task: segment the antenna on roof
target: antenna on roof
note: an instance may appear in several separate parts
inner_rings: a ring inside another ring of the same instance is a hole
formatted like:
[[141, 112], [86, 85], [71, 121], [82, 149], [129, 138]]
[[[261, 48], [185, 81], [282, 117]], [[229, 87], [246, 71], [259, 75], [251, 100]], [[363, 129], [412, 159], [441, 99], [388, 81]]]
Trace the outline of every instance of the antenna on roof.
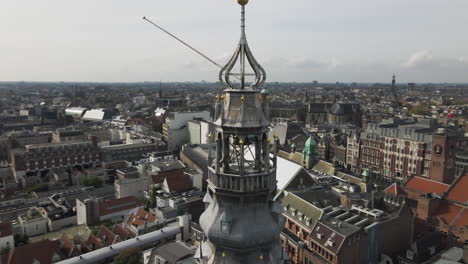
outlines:
[[155, 23], [149, 19], [145, 17], [143, 17], [143, 21], [144, 20], [151, 24], [162, 31], [178, 41], [182, 44], [184, 45], [204, 58], [216, 66], [220, 68], [224, 68], [223, 67], [207, 56], [201, 52], [191, 46], [179, 38], [160, 26]]

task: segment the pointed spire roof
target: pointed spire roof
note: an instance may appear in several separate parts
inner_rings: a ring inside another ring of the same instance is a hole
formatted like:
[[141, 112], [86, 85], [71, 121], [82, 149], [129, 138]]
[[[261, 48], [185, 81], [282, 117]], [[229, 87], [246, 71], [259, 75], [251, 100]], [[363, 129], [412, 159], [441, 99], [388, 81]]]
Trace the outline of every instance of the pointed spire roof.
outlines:
[[[245, 32], [245, 7], [249, 0], [238, 0], [238, 2], [241, 6], [241, 35], [238, 47], [229, 61], [221, 70], [219, 74], [219, 80], [226, 86], [232, 89], [247, 90], [254, 90], [262, 86], [266, 79], [266, 72], [256, 60], [253, 55], [248, 44]], [[234, 73], [233, 70], [238, 63], [239, 65], [240, 73]], [[247, 80], [247, 76], [255, 78], [251, 81]], [[251, 68], [252, 73], [247, 72], [247, 68]], [[233, 76], [235, 80], [232, 79]]]

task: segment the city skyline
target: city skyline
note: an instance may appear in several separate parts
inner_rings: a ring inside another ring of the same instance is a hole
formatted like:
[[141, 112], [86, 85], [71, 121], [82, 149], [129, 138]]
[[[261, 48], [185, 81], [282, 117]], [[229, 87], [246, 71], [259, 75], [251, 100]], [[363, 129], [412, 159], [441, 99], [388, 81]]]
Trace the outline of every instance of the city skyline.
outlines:
[[[237, 5], [228, 5], [219, 1], [189, 2], [175, 1], [160, 3], [152, 1], [142, 1], [136, 5], [127, 1], [111, 1], [68, 3], [52, 0], [39, 3], [25, 0], [2, 3], [0, 10], [0, 34], [7, 37], [0, 44], [0, 52], [3, 58], [0, 64], [1, 81], [123, 82], [163, 81], [167, 82], [192, 81], [216, 81], [218, 69], [141, 19], [146, 15], [221, 64], [225, 64], [238, 37], [238, 18], [235, 13]], [[468, 50], [466, 44], [468, 39], [459, 25], [467, 24], [468, 20], [462, 13], [468, 6], [468, 2], [454, 0], [449, 6], [437, 1], [404, 1], [378, 2], [365, 0], [348, 3], [324, 3], [317, 1], [296, 1], [292, 3], [258, 0], [249, 5], [247, 34], [259, 62], [267, 69], [269, 82], [310, 82], [314, 80], [321, 82], [389, 82], [391, 74], [396, 73], [399, 82], [468, 82], [466, 75]], [[441, 13], [442, 7], [447, 12]]]

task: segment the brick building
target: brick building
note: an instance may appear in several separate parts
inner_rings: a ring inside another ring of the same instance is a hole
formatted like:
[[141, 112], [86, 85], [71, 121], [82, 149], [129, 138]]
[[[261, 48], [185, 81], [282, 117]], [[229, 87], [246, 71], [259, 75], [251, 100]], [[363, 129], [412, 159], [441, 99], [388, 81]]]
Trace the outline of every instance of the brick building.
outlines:
[[[459, 136], [453, 131], [442, 129], [432, 130], [434, 129], [413, 126], [401, 127], [388, 127], [376, 125], [368, 125], [367, 129], [361, 132], [358, 141], [353, 137], [348, 137], [348, 154], [354, 155], [347, 159], [348, 167], [354, 168], [355, 172], [360, 173], [367, 171], [371, 177], [380, 177], [392, 181], [398, 181], [403, 182], [414, 176], [429, 178], [441, 182], [448, 183], [452, 183], [455, 173], [455, 151]], [[359, 154], [350, 152], [353, 149], [359, 149]]]
[[377, 263], [383, 259], [387, 259], [408, 247], [411, 241], [412, 216], [409, 208], [404, 201], [400, 200], [380, 198], [375, 204], [380, 208], [368, 208], [356, 205], [346, 206], [341, 205], [337, 200], [339, 196], [330, 191], [323, 189], [322, 190], [308, 191], [288, 192], [283, 199], [286, 221], [281, 237], [282, 243], [292, 263], [306, 264], [313, 263]]
[[419, 221], [420, 225], [420, 229], [433, 229], [438, 231], [444, 235], [449, 236], [463, 243], [468, 242], [468, 209], [467, 205], [468, 197], [468, 174], [458, 178], [450, 185], [424, 178], [414, 177], [405, 184], [404, 188], [408, 198], [415, 202], [414, 208], [415, 214]]
[[24, 149], [15, 149], [11, 151], [12, 162], [12, 166], [15, 172], [15, 176], [18, 181], [24, 181], [23, 184], [29, 181], [24, 178], [28, 176], [31, 171], [34, 175], [38, 172], [47, 172], [52, 169], [56, 169], [73, 167], [79, 165], [95, 166], [100, 164], [101, 160], [101, 153], [100, 148], [91, 142], [87, 141], [82, 141], [78, 142], [73, 142], [53, 144], [53, 143], [31, 145], [27, 145]]

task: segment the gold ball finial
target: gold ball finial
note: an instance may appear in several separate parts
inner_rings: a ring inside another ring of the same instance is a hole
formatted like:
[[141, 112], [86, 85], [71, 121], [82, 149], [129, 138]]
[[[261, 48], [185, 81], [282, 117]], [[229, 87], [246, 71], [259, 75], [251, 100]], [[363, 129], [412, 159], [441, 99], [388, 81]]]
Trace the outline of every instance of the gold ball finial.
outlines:
[[238, 3], [243, 6], [248, 4], [249, 0], [238, 0]]

